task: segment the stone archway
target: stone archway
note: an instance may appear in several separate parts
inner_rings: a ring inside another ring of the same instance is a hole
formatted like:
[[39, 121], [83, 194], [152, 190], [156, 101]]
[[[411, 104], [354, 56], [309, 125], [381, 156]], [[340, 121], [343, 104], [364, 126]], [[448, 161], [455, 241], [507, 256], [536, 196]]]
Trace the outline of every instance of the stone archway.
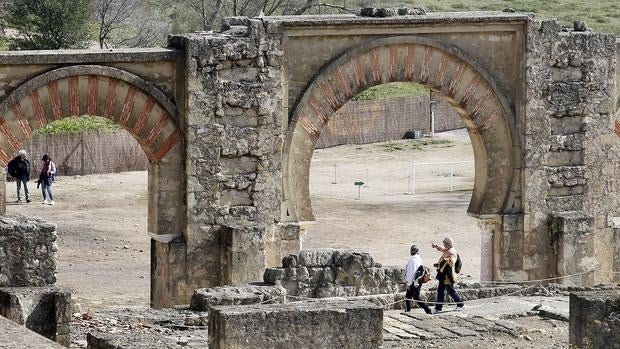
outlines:
[[[94, 65], [76, 65], [48, 71], [21, 84], [0, 103], [0, 161], [4, 166], [20, 147], [21, 143], [32, 136], [33, 132], [49, 123], [66, 117], [88, 114], [107, 118], [115, 122], [132, 134], [140, 144], [149, 160], [148, 201], [148, 233], [152, 237], [151, 262], [151, 304], [158, 307], [177, 303], [178, 293], [171, 279], [171, 273], [184, 278], [184, 270], [176, 270], [167, 263], [170, 248], [166, 243], [177, 237], [182, 237], [183, 228], [184, 186], [184, 151], [182, 134], [179, 128], [176, 107], [160, 90], [136, 75], [113, 67]], [[5, 203], [4, 194], [1, 201]]]
[[510, 194], [518, 179], [518, 159], [514, 152], [519, 146], [519, 141], [514, 132], [515, 118], [505, 98], [499, 93], [491, 76], [460, 50], [430, 39], [412, 36], [405, 36], [371, 40], [347, 51], [323, 67], [315, 76], [296, 103], [292, 112], [284, 152], [284, 196], [287, 207], [288, 220], [297, 221], [314, 220], [309, 193], [309, 173], [312, 154], [323, 129], [337, 110], [358, 93], [372, 86], [397, 81], [417, 82], [442, 95], [461, 116], [471, 138], [475, 160], [475, 180], [474, 189], [468, 210], [469, 215], [479, 216], [500, 214], [517, 199]]
[[105, 117], [117, 123], [131, 133], [140, 143], [149, 159], [157, 163], [181, 140], [181, 134], [174, 119], [176, 115], [175, 107], [159, 90], [133, 74], [111, 67], [83, 65], [57, 69], [38, 76], [26, 82], [9, 95], [0, 105], [0, 131], [3, 137], [0, 137], [0, 160], [4, 165], [9, 161], [12, 154], [19, 149], [22, 140], [30, 138], [33, 132], [49, 123], [66, 117], [87, 114]]

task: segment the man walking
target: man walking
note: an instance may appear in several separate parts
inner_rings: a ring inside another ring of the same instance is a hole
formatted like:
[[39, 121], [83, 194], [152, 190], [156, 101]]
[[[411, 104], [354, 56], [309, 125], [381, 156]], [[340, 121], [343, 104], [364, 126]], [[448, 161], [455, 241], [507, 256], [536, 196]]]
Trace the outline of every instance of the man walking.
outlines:
[[446, 290], [450, 296], [457, 304], [457, 309], [462, 309], [464, 305], [462, 299], [454, 287], [457, 281], [457, 274], [455, 271], [455, 266], [457, 262], [458, 255], [456, 250], [453, 246], [453, 240], [447, 236], [443, 241], [443, 247], [433, 244], [432, 247], [443, 253], [436, 265], [437, 269], [437, 278], [439, 282], [437, 292], [437, 303], [435, 307], [435, 313], [442, 311]]
[[30, 162], [26, 159], [26, 155], [27, 155], [25, 150], [20, 150], [17, 156], [8, 163], [8, 173], [16, 179], [17, 193], [17, 202], [21, 202], [21, 187], [23, 183], [25, 198], [26, 202], [31, 202], [28, 189], [27, 183], [30, 178]]
[[410, 255], [406, 268], [406, 287], [407, 285], [405, 300], [406, 312], [411, 311], [411, 299], [415, 300], [417, 305], [423, 309], [428, 314], [432, 313], [430, 308], [425, 303], [420, 301], [420, 295], [422, 284], [420, 280], [424, 273], [423, 261], [419, 253], [419, 251], [416, 245], [412, 245], [410, 249]]

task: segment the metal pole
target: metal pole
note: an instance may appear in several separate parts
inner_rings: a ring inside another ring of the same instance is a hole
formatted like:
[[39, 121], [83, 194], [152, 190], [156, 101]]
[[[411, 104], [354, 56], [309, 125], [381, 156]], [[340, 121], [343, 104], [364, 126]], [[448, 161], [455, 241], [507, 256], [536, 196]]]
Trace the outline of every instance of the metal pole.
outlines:
[[451, 163], [450, 181], [450, 192], [454, 191], [453, 190], [453, 185], [454, 169], [454, 163]]
[[358, 195], [356, 199], [356, 200], [360, 200], [361, 187], [362, 186], [358, 185]]
[[435, 131], [435, 116], [434, 112], [431, 106], [431, 137], [434, 137]]
[[333, 180], [332, 184], [337, 184], [337, 164], [334, 164], [334, 182]]
[[415, 161], [412, 161], [413, 166], [412, 170], [411, 183], [411, 195], [415, 195], [415, 184], [416, 168]]

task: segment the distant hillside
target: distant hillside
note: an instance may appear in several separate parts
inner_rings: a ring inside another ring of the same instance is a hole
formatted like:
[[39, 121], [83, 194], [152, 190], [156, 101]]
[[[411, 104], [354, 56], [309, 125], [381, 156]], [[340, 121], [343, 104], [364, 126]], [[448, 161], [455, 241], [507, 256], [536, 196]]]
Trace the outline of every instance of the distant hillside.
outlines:
[[451, 11], [472, 11], [476, 10], [491, 11], [500, 11], [506, 8], [511, 8], [519, 12], [535, 12], [537, 17], [542, 19], [555, 18], [567, 26], [572, 27], [572, 23], [576, 20], [584, 20], [588, 26], [597, 31], [614, 33], [620, 37], [620, 0], [594, 0], [590, 1], [578, 0], [453, 0], [436, 0], [394, 1], [390, 0], [373, 2], [365, 0], [358, 1], [342, 0], [348, 3], [349, 8], [353, 2], [362, 7], [372, 6], [379, 7], [405, 6], [422, 5], [430, 12]]

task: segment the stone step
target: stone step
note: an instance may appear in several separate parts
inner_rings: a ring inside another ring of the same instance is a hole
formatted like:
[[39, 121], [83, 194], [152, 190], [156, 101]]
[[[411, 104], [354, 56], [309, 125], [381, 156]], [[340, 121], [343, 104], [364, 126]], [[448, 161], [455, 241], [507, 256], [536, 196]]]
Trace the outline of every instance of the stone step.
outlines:
[[399, 321], [396, 319], [388, 317], [384, 317], [384, 324], [386, 324], [393, 327], [398, 328], [406, 332], [414, 335], [422, 339], [437, 338], [437, 336], [422, 330], [415, 328], [415, 327]]
[[439, 319], [435, 316], [429, 316], [427, 315], [424, 321], [415, 318], [416, 315], [410, 315], [410, 313], [405, 313], [404, 315], [412, 318], [410, 323], [414, 326], [428, 332], [432, 333], [441, 338], [456, 338], [460, 337], [456, 334], [444, 329], [441, 325], [446, 323]]
[[[424, 339], [430, 339], [439, 338], [439, 336], [438, 335], [428, 331], [426, 331], [420, 328], [416, 327], [415, 326], [415, 320], [405, 315], [401, 314], [390, 314], [392, 315], [388, 315], [388, 317], [392, 318], [411, 327], [411, 328], [415, 329], [416, 333], [414, 333]], [[385, 317], [384, 320], [385, 322]]]
[[409, 333], [399, 328], [393, 327], [389, 325], [384, 324], [383, 329], [385, 331], [398, 337], [398, 338], [405, 339], [418, 339], [419, 337], [415, 335]]

